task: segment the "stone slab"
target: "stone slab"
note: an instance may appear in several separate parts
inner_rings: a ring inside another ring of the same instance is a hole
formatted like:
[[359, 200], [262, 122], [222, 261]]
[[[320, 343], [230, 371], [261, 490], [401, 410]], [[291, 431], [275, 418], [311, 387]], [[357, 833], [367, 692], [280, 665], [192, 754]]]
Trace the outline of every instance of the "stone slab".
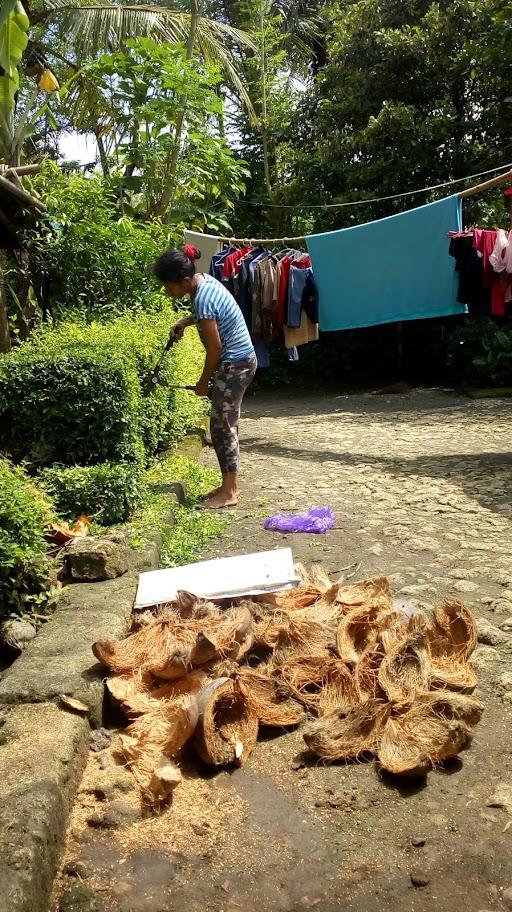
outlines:
[[115, 639], [125, 636], [128, 632], [138, 579], [138, 572], [134, 570], [115, 580], [88, 584], [76, 584], [68, 587], [62, 596], [56, 611], [12, 667], [6, 670], [0, 683], [0, 705], [12, 705], [55, 701], [60, 694], [71, 695], [85, 702], [90, 708], [90, 721], [93, 726], [101, 726], [104, 695], [105, 670], [95, 659], [90, 647], [96, 640]]
[[52, 704], [18, 706], [11, 708], [0, 735], [0, 912], [47, 912], [49, 900], [70, 807], [85, 765], [88, 750], [89, 726], [86, 720]]

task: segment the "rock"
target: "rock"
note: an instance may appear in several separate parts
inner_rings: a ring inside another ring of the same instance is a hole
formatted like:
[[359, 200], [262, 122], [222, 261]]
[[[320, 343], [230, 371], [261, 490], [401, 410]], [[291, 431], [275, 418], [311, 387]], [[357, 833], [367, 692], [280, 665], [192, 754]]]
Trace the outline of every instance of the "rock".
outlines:
[[0, 624], [0, 646], [18, 652], [22, 652], [28, 644], [36, 635], [36, 627], [31, 623], [22, 619], [10, 619]]
[[503, 696], [508, 692], [512, 691], [512, 672], [505, 672], [504, 675], [503, 673], [495, 684], [495, 688], [498, 695]]
[[95, 786], [90, 792], [100, 801], [108, 801], [113, 799], [115, 795], [115, 790], [113, 786]]
[[466, 569], [459, 568], [455, 568], [449, 572], [448, 576], [453, 579], [458, 580], [468, 580], [475, 576], [475, 571]]
[[302, 753], [299, 754], [292, 760], [291, 767], [294, 770], [300, 770], [307, 766], [306, 760]]
[[422, 837], [413, 837], [411, 840], [411, 845], [414, 847], [423, 847], [426, 843], [426, 838]]
[[512, 616], [508, 618], [503, 622], [498, 625], [501, 630], [508, 631], [512, 632]]
[[457, 591], [463, 593], [470, 593], [475, 592], [478, 588], [477, 584], [467, 579], [459, 579], [454, 583], [453, 588]]
[[79, 884], [64, 891], [59, 903], [59, 912], [104, 912], [105, 908], [103, 903], [93, 890], [83, 884]]
[[141, 814], [139, 809], [135, 808], [120, 800], [114, 800], [103, 814], [93, 814], [87, 821], [90, 826], [97, 829], [115, 829], [127, 827], [132, 825], [140, 820]]
[[416, 869], [418, 870], [413, 870], [410, 874], [410, 879], [413, 886], [420, 888], [426, 887], [430, 882], [430, 877], [424, 872], [420, 869]]
[[498, 598], [491, 601], [488, 609], [498, 614], [505, 614], [509, 615], [512, 609], [512, 601], [508, 599], [504, 598]]
[[87, 869], [86, 865], [82, 862], [78, 860], [73, 860], [67, 863], [66, 863], [63, 869], [63, 873], [71, 877], [76, 877], [84, 880], [87, 876]]
[[508, 910], [512, 910], [512, 887], [508, 887], [503, 891], [502, 898], [503, 903]]
[[191, 826], [194, 833], [199, 836], [207, 836], [210, 832], [210, 828], [205, 824], [192, 823]]
[[64, 550], [64, 573], [75, 582], [90, 582], [114, 579], [126, 573], [129, 567], [129, 561], [130, 551], [124, 538], [120, 541], [114, 540], [115, 536], [98, 538], [92, 537], [78, 538], [70, 542]]
[[91, 732], [90, 739], [90, 749], [94, 752], [99, 752], [104, 750], [109, 747], [113, 739], [113, 734], [103, 727]]
[[491, 797], [487, 802], [487, 807], [496, 808], [501, 808], [505, 809], [512, 814], [512, 784], [505, 782], [500, 782], [496, 787], [495, 791]]
[[482, 645], [475, 650], [471, 659], [477, 671], [483, 672], [493, 668], [500, 660], [500, 656], [496, 648], [490, 646]]
[[486, 645], [494, 647], [499, 647], [508, 644], [510, 641], [510, 637], [497, 627], [492, 624], [484, 617], [477, 618], [478, 636], [478, 641]]

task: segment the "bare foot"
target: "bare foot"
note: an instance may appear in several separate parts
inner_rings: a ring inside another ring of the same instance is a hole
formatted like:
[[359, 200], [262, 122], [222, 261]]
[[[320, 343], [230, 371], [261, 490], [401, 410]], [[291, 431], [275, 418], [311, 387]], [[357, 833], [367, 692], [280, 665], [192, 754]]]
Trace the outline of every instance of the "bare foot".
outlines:
[[202, 501], [206, 501], [220, 493], [221, 489], [221, 486], [219, 486], [214, 489], [201, 496], [200, 499]]
[[208, 497], [208, 499], [203, 502], [202, 507], [204, 509], [216, 510], [217, 509], [231, 508], [237, 506], [238, 500], [238, 494], [226, 494], [220, 490]]

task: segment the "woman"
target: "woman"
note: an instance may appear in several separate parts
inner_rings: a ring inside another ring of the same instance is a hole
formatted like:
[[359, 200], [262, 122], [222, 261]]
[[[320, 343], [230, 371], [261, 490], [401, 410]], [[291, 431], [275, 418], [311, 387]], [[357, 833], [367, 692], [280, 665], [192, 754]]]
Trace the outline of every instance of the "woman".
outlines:
[[174, 325], [172, 333], [176, 339], [182, 339], [186, 327], [196, 324], [206, 350], [205, 366], [195, 389], [197, 396], [204, 397], [209, 395], [209, 381], [214, 377], [212, 393], [211, 436], [222, 474], [222, 485], [207, 496], [204, 506], [211, 509], [217, 509], [236, 506], [238, 498], [239, 443], [238, 429], [242, 399], [256, 372], [257, 363], [253, 345], [242, 313], [235, 299], [220, 282], [207, 274], [196, 273], [195, 262], [202, 256], [196, 248], [189, 245], [181, 249], [170, 249], [160, 255], [153, 266], [153, 272], [173, 299], [190, 296], [193, 308], [193, 316], [183, 318]]

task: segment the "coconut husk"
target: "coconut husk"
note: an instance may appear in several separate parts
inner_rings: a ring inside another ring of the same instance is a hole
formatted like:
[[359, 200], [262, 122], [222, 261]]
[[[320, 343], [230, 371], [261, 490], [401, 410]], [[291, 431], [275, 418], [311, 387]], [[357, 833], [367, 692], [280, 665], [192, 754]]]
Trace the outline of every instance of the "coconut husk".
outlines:
[[351, 585], [343, 585], [343, 579], [339, 580], [336, 598], [336, 602], [346, 611], [356, 607], [362, 607], [372, 602], [376, 599], [385, 598], [389, 600], [388, 608], [391, 608], [391, 590], [389, 582], [386, 577], [377, 577], [364, 580]]
[[446, 598], [442, 604], [433, 610], [433, 633], [431, 645], [432, 655], [456, 655], [462, 660], [467, 660], [476, 647], [478, 638], [477, 624], [472, 613], [461, 600], [454, 598]]
[[244, 765], [257, 741], [258, 729], [258, 718], [238, 683], [231, 679], [221, 678], [211, 682], [201, 693], [198, 700], [199, 710], [199, 719], [194, 738], [194, 745], [201, 759], [210, 766]]
[[461, 721], [471, 730], [478, 724], [485, 708], [485, 704], [473, 697], [463, 694], [440, 690], [420, 695], [416, 699], [416, 704], [427, 708], [435, 717], [440, 719]]
[[430, 667], [430, 659], [428, 647], [427, 634], [421, 631], [408, 632], [405, 638], [398, 641], [395, 646], [387, 651], [380, 666], [378, 674], [378, 683], [391, 702], [403, 702], [412, 700], [419, 694], [428, 690]]
[[362, 654], [355, 666], [354, 673], [354, 682], [360, 702], [365, 702], [370, 699], [383, 696], [383, 692], [380, 687], [378, 680], [378, 674], [380, 666], [385, 654], [384, 646], [380, 638], [375, 644], [371, 644]]
[[292, 611], [314, 605], [321, 595], [316, 586], [309, 584], [294, 589], [286, 590], [280, 593], [276, 594], [276, 601], [277, 607], [287, 611]]
[[389, 599], [385, 596], [376, 596], [364, 606], [353, 608], [343, 617], [339, 624], [336, 636], [336, 646], [340, 658], [347, 662], [356, 663], [368, 647], [376, 643], [380, 632], [387, 627], [391, 620], [396, 618], [396, 614], [391, 610]]
[[160, 700], [157, 705], [129, 725], [125, 732], [119, 739], [119, 751], [125, 760], [141, 790], [144, 801], [151, 805], [161, 801], [162, 780], [154, 774], [166, 761], [176, 756], [194, 732], [199, 716], [197, 697], [193, 695], [180, 697], [175, 700]]
[[448, 656], [439, 656], [432, 658], [430, 666], [429, 677], [429, 683], [431, 688], [436, 689], [446, 689], [468, 694], [472, 693], [477, 684], [477, 679], [474, 667], [471, 662], [460, 660], [456, 655], [452, 657]]
[[304, 735], [304, 739], [309, 749], [322, 758], [329, 761], [357, 759], [361, 754], [376, 752], [389, 712], [389, 707], [384, 701], [371, 699], [362, 704], [351, 707], [342, 707], [336, 712], [314, 723]]
[[113, 702], [122, 708], [126, 715], [130, 718], [153, 710], [160, 700], [172, 700], [182, 696], [197, 694], [206, 684], [208, 680], [207, 676], [202, 670], [195, 670], [180, 679], [161, 686], [147, 686], [138, 676], [118, 675], [111, 676], [106, 680], [106, 685]]
[[252, 630], [252, 617], [248, 607], [241, 607], [233, 610], [206, 625], [204, 630], [199, 631], [189, 657], [190, 664], [195, 667], [204, 665], [219, 657], [239, 661], [245, 656], [252, 646], [254, 641]]
[[249, 610], [236, 608], [222, 613], [216, 609], [213, 615], [209, 610], [207, 617], [184, 620], [173, 614], [155, 619], [132, 635], [123, 640], [98, 642], [93, 645], [93, 652], [100, 662], [113, 671], [121, 674], [140, 673], [167, 680], [174, 680], [184, 676], [192, 666], [206, 663], [216, 657], [239, 657], [242, 648], [249, 649], [248, 640], [251, 618]]
[[468, 742], [470, 733], [464, 722], [456, 718], [449, 719], [440, 717], [428, 703], [417, 700], [405, 713], [391, 716], [386, 723], [379, 748], [378, 755], [382, 768], [396, 775], [423, 776], [436, 764], [458, 755]]
[[260, 724], [265, 727], [282, 728], [292, 727], [301, 723], [305, 716], [304, 708], [292, 698], [288, 688], [267, 674], [248, 668], [241, 668], [236, 679], [246, 698], [249, 705], [256, 715]]
[[315, 655], [295, 655], [275, 669], [274, 676], [286, 683], [295, 697], [306, 706], [321, 715], [333, 711], [341, 705], [355, 705], [358, 701], [357, 692], [349, 669], [343, 662], [327, 653]]
[[94, 644], [92, 650], [97, 659], [110, 670], [120, 674], [135, 673], [146, 667], [153, 666], [165, 668], [166, 664], [181, 650], [192, 645], [194, 637], [187, 625], [173, 617], [158, 617], [135, 633], [120, 641], [101, 641]]

